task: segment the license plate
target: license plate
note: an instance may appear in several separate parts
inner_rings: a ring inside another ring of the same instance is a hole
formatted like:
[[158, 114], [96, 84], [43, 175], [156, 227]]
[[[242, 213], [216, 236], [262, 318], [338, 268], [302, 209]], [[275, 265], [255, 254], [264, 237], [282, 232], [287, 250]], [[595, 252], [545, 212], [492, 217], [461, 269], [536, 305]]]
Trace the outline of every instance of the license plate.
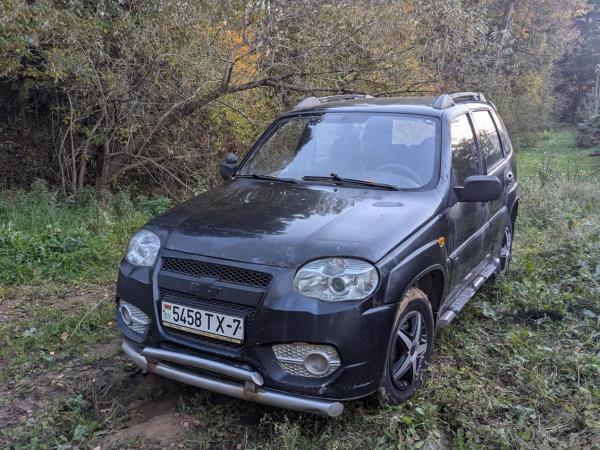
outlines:
[[232, 316], [210, 311], [209, 311], [162, 301], [162, 321], [164, 326], [173, 328], [188, 332], [237, 343], [242, 343], [244, 339], [244, 319], [240, 317]]

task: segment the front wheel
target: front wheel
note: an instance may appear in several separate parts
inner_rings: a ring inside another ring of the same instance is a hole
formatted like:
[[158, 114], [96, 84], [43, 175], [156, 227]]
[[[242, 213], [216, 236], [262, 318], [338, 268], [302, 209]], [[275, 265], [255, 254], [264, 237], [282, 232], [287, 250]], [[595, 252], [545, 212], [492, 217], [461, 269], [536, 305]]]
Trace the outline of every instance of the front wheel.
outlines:
[[390, 404], [397, 404], [410, 398], [423, 383], [426, 368], [432, 352], [434, 333], [433, 315], [429, 301], [425, 293], [416, 288], [411, 288], [406, 294], [399, 307], [389, 345], [385, 368], [379, 393], [380, 401]]
[[512, 220], [508, 220], [504, 233], [502, 242], [499, 254], [500, 259], [499, 270], [499, 276], [501, 277], [505, 275], [509, 268], [512, 256], [513, 238], [513, 234], [514, 226]]

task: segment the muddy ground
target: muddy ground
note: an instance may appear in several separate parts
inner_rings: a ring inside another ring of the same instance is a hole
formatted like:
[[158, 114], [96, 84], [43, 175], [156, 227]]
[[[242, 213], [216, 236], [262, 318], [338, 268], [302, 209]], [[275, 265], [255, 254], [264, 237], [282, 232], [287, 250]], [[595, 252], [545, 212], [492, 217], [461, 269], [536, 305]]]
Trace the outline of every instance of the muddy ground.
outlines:
[[143, 373], [120, 351], [121, 338], [114, 322], [114, 286], [86, 286], [74, 288], [64, 288], [50, 286], [20, 287], [5, 291], [0, 306], [0, 448], [120, 449], [125, 448], [157, 449], [162, 448], [217, 448], [221, 449], [256, 448], [251, 442], [278, 440], [279, 429], [285, 435], [291, 417], [306, 421], [311, 430], [328, 423], [326, 419], [245, 402], [190, 387], [152, 374]]
[[[30, 371], [28, 367], [22, 369], [6, 361], [0, 361], [4, 367], [0, 395], [0, 429], [5, 431], [43, 420], [52, 408], [52, 403], [59, 404], [75, 396], [81, 396], [89, 405], [85, 413], [108, 428], [96, 434], [93, 440], [96, 447], [109, 448], [132, 445], [157, 448], [178, 446], [178, 442], [190, 428], [203, 426], [197, 418], [181, 413], [180, 400], [193, 396], [194, 390], [184, 385], [150, 374], [144, 374], [129, 362], [120, 349], [120, 339], [116, 331], [106, 336], [101, 336], [96, 343], [84, 345], [84, 350], [74, 355], [69, 348], [69, 338], [64, 336], [60, 350], [48, 352], [49, 367], [38, 367]], [[61, 294], [54, 298], [45, 297], [45, 306], [58, 308], [64, 311], [85, 311], [93, 307], [98, 300], [112, 297], [111, 287], [91, 287]], [[36, 302], [33, 297], [40, 289], [16, 291], [6, 296], [0, 305], [0, 324], [15, 323], [26, 320]], [[0, 447], [10, 447], [18, 444], [4, 440], [0, 437]]]

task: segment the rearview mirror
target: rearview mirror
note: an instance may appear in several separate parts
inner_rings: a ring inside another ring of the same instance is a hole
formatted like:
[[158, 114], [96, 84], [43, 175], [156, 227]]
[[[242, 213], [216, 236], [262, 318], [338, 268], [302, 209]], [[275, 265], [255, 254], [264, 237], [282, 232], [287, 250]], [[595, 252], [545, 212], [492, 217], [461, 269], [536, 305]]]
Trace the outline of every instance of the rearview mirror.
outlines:
[[476, 176], [471, 176], [466, 178], [462, 187], [455, 187], [454, 190], [457, 196], [458, 202], [479, 202], [492, 201], [497, 199], [500, 197], [502, 190], [501, 184], [499, 180], [496, 176], [484, 176], [478, 175]]
[[225, 161], [220, 164], [220, 174], [224, 181], [225, 180], [230, 179], [235, 171], [237, 163], [237, 156], [232, 153], [228, 153]]

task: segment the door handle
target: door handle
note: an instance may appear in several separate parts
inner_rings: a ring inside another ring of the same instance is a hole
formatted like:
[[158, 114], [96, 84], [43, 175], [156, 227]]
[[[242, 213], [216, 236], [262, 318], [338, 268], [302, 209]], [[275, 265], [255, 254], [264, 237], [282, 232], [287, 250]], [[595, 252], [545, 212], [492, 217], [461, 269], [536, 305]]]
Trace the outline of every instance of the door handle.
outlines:
[[512, 183], [514, 180], [514, 175], [511, 171], [507, 171], [505, 175], [505, 179], [507, 183]]

